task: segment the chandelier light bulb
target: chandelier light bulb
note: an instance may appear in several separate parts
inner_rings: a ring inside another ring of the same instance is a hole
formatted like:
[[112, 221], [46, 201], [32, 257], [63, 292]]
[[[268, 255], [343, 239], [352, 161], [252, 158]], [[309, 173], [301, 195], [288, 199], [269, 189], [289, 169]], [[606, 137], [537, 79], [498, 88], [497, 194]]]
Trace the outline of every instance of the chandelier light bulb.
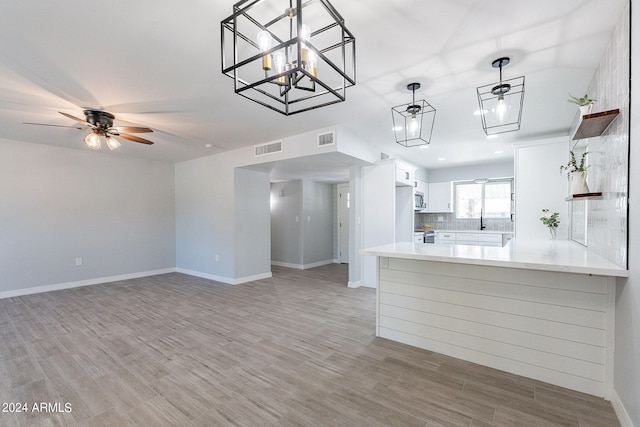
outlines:
[[305, 43], [309, 41], [311, 32], [310, 27], [304, 24], [301, 27], [301, 31], [299, 35], [301, 42], [301, 56], [300, 61], [304, 66], [308, 66], [308, 49]]
[[307, 55], [309, 72], [313, 77], [317, 77], [317, 56], [315, 52], [311, 50], [309, 50]]
[[85, 136], [84, 140], [87, 146], [91, 149], [96, 150], [100, 150], [101, 146], [101, 144], [100, 137], [98, 133], [93, 132]]
[[[257, 39], [258, 45], [261, 51], [264, 52], [268, 51], [271, 48], [272, 40], [270, 33], [264, 30], [257, 33]], [[271, 55], [265, 54], [262, 58], [262, 67], [265, 71], [271, 69]]]
[[[278, 51], [273, 54], [273, 60], [275, 68], [275, 72], [278, 74], [284, 72], [286, 59], [285, 55], [282, 51]], [[277, 82], [280, 83], [284, 84], [286, 81], [284, 76], [277, 78]]]

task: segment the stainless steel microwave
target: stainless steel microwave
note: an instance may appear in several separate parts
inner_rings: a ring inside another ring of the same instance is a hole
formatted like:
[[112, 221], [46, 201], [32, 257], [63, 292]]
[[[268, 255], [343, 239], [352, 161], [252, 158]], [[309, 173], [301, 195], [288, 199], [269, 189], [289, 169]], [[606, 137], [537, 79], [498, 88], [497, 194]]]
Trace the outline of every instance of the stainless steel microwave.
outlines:
[[424, 194], [420, 193], [415, 193], [415, 197], [414, 210], [421, 210], [426, 208], [426, 204], [424, 198]]

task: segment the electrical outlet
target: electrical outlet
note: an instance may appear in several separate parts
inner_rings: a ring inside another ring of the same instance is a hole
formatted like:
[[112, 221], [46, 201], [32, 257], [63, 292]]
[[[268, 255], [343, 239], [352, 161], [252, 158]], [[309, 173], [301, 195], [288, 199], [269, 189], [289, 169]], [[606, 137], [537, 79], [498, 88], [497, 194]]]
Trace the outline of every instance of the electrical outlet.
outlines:
[[311, 220], [310, 216], [307, 216], [307, 221], [309, 224]]
[[439, 222], [443, 222], [443, 216], [438, 216], [437, 221]]
[[219, 260], [219, 255], [217, 254], [215, 254], [215, 261], [218, 262]]
[[83, 265], [83, 258], [79, 257], [75, 259], [75, 264], [76, 266], [80, 266]]
[[300, 222], [300, 217], [298, 216], [295, 217], [295, 222], [298, 223]]

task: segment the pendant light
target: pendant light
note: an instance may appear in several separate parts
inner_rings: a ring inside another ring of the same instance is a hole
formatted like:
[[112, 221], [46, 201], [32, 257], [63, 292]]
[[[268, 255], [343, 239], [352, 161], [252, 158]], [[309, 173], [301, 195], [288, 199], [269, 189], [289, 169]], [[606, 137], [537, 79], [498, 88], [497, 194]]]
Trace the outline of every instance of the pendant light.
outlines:
[[483, 86], [477, 88], [477, 92], [483, 129], [487, 136], [519, 130], [521, 125], [522, 111], [524, 96], [524, 76], [503, 80], [502, 68], [510, 63], [510, 57], [501, 57], [492, 62], [492, 68], [499, 68], [499, 82]]
[[235, 93], [282, 114], [290, 115], [346, 101], [346, 88], [355, 85], [355, 37], [347, 28], [341, 14], [326, 0], [289, 0], [287, 8], [282, 8], [288, 2], [284, 0], [242, 0], [233, 5], [233, 13], [221, 22], [221, 39], [222, 73], [233, 79]]
[[431, 139], [435, 119], [436, 111], [426, 100], [415, 101], [415, 91], [421, 87], [420, 83], [410, 83], [406, 88], [412, 91], [412, 102], [400, 105], [392, 108], [393, 129], [397, 143], [406, 147], [411, 147], [429, 144]]

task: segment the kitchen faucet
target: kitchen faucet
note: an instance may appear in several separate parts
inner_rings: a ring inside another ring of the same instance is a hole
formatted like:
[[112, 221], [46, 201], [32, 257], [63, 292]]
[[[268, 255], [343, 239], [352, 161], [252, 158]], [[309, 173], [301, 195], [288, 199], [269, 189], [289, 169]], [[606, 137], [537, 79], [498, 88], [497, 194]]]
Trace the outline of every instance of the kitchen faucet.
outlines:
[[483, 221], [482, 208], [480, 211], [480, 230], [484, 230], [486, 227], [483, 223]]

